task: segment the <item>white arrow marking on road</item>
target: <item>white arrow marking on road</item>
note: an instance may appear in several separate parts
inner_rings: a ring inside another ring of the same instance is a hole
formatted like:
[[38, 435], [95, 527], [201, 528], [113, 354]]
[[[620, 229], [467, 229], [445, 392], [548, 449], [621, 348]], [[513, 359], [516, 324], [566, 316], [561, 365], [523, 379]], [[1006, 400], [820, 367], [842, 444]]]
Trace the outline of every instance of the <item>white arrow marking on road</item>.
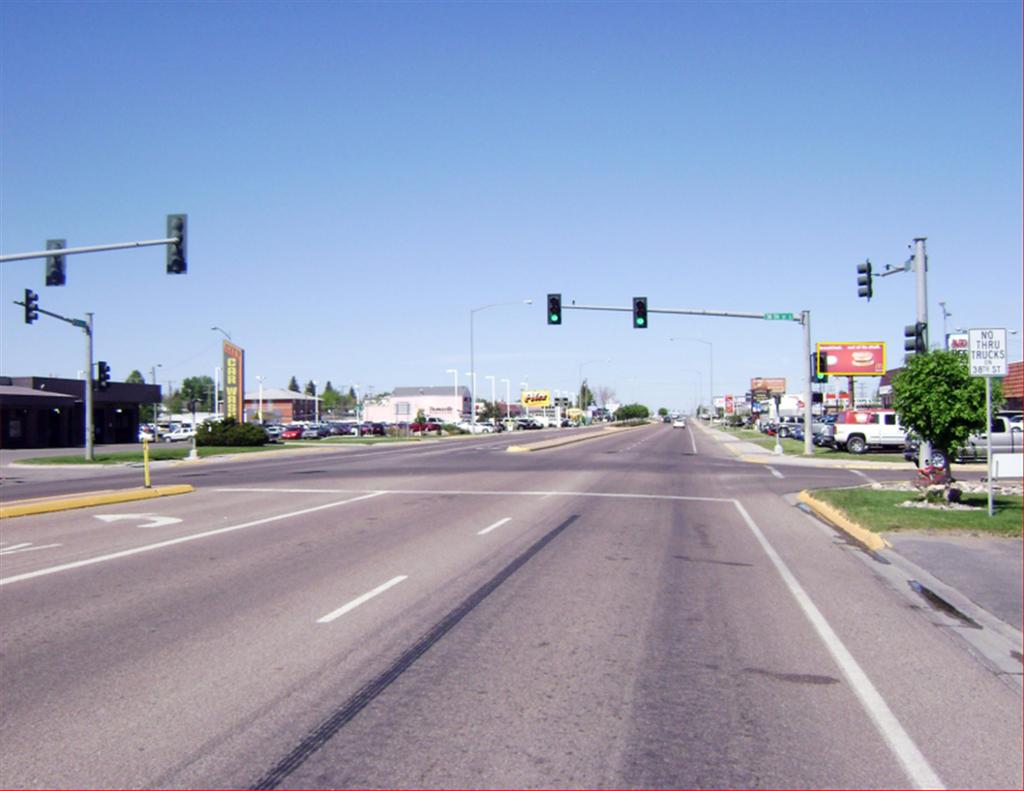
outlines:
[[117, 514], [115, 515], [94, 515], [96, 518], [109, 523], [111, 522], [129, 520], [149, 520], [148, 523], [139, 525], [140, 528], [150, 528], [161, 527], [182, 522], [181, 518], [165, 516], [160, 516], [153, 514]]

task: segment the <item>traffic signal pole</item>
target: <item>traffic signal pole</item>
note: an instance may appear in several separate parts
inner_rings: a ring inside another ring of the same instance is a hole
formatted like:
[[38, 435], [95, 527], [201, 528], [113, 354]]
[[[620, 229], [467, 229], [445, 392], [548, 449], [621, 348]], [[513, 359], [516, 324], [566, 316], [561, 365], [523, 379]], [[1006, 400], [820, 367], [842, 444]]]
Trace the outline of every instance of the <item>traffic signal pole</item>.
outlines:
[[88, 312], [86, 321], [75, 325], [82, 327], [87, 338], [85, 395], [84, 399], [85, 417], [85, 461], [94, 461], [94, 431], [93, 396], [93, 313]]
[[[84, 441], [86, 461], [94, 461], [93, 422], [93, 319], [94, 313], [86, 313], [86, 320], [68, 318], [64, 316], [35, 306], [35, 313], [55, 318], [82, 329], [87, 338], [86, 359], [86, 375], [84, 399], [85, 421], [85, 436]], [[14, 301], [16, 305], [25, 306], [26, 302]]]

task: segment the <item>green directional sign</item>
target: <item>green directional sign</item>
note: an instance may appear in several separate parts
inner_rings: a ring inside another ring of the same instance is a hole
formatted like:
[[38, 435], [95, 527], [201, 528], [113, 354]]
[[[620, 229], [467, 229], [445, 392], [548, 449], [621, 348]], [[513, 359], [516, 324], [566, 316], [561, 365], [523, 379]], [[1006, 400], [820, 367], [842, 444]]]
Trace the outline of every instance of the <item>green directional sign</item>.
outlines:
[[775, 313], [764, 313], [764, 320], [793, 320], [794, 317], [792, 312], [777, 312]]

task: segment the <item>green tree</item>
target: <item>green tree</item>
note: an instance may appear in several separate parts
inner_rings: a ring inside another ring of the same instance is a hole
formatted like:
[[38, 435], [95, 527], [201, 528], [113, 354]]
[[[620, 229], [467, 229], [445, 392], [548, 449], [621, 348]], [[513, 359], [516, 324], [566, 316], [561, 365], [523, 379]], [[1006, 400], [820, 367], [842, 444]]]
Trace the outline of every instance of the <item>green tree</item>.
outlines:
[[342, 400], [342, 396], [338, 391], [333, 388], [330, 381], [328, 381], [321, 396], [321, 407], [322, 411], [333, 415], [335, 411], [340, 405]]
[[[988, 421], [985, 411], [985, 386], [983, 378], [970, 376], [968, 356], [960, 352], [933, 351], [912, 356], [904, 368], [893, 379], [893, 404], [901, 423], [929, 442], [934, 450], [941, 451], [946, 457], [947, 477], [950, 452], [965, 442], [972, 433], [984, 430]], [[994, 381], [992, 399], [994, 407], [1002, 403], [1001, 386]]]
[[660, 407], [657, 412], [659, 416], [664, 417], [668, 415], [669, 413], [668, 409], [664, 407]]
[[212, 378], [208, 376], [186, 377], [182, 383], [180, 394], [186, 402], [194, 399], [196, 403], [196, 411], [212, 412], [214, 407], [214, 383]]
[[309, 380], [306, 384], [304, 390], [304, 394], [310, 396], [316, 396], [316, 386], [312, 380]]
[[300, 388], [297, 381], [296, 377], [292, 376], [288, 385], [287, 389], [296, 392], [300, 392]]
[[[156, 409], [155, 404], [140, 404], [139, 411], [139, 419], [140, 423], [150, 423], [154, 422], [154, 416]], [[125, 383], [132, 384], [146, 384], [145, 379], [141, 372], [136, 369], [131, 372], [125, 379]]]
[[579, 402], [580, 408], [585, 410], [589, 406], [595, 404], [595, 400], [594, 395], [589, 386], [588, 382], [585, 378], [581, 384], [579, 396]]
[[627, 404], [619, 407], [615, 413], [615, 419], [619, 421], [626, 420], [643, 419], [647, 419], [650, 414], [648, 407], [640, 404]]

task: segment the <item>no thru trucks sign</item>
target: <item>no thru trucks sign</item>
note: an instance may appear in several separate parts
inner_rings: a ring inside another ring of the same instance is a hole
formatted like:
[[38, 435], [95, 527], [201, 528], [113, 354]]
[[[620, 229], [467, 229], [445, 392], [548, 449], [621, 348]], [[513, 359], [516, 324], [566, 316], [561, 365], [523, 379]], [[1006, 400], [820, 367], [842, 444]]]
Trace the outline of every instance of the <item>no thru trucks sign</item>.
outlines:
[[969, 329], [968, 347], [970, 359], [970, 373], [973, 376], [999, 377], [1007, 375], [1006, 346], [1006, 329]]

